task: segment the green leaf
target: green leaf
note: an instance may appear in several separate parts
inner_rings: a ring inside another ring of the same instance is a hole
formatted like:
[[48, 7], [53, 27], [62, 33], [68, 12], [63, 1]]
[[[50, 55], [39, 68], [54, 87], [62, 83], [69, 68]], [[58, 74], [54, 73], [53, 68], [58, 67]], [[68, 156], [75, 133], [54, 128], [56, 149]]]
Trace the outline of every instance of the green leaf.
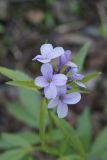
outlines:
[[26, 141], [28, 140], [26, 140], [22, 137], [18, 135], [11, 134], [5, 133], [3, 133], [2, 136], [3, 139], [9, 144], [13, 146], [22, 147], [30, 146], [30, 144]]
[[92, 136], [91, 123], [90, 111], [88, 107], [87, 107], [79, 118], [78, 120], [77, 127], [77, 132], [79, 135], [86, 151], [89, 151], [89, 149], [91, 141]]
[[25, 110], [29, 113], [34, 117], [35, 117], [35, 123], [38, 128], [39, 126], [39, 117], [40, 107], [41, 97], [33, 91], [28, 90], [21, 88], [23, 89], [20, 88], [18, 89], [19, 93], [19, 98], [21, 102], [21, 104], [24, 106], [22, 107], [26, 109]]
[[32, 151], [32, 148], [23, 148], [19, 149], [15, 149], [7, 151], [0, 155], [0, 160], [20, 160], [27, 154], [31, 151]]
[[62, 140], [63, 138], [63, 136], [58, 129], [53, 129], [48, 133], [46, 135], [47, 141], [52, 143], [53, 141], [55, 144], [56, 140], [57, 142]]
[[106, 151], [107, 147], [107, 127], [105, 127], [97, 137], [91, 149], [91, 154], [94, 155], [98, 155], [105, 151]]
[[20, 71], [17, 71], [3, 67], [0, 67], [0, 73], [9, 78], [15, 81], [20, 81], [31, 80], [31, 78], [27, 75], [24, 73]]
[[84, 83], [85, 83], [92, 79], [97, 77], [97, 76], [101, 75], [101, 72], [93, 72], [88, 74], [83, 78], [84, 79], [80, 81]]
[[100, 160], [106, 160], [107, 158], [107, 151], [106, 150], [105, 152], [101, 153], [102, 154], [98, 156], [102, 159]]
[[1, 136], [5, 143], [9, 144], [11, 147], [25, 147], [29, 146], [33, 144], [35, 144], [39, 142], [40, 142], [39, 136], [36, 134], [32, 132], [23, 132], [21, 133], [13, 133], [15, 134], [7, 133], [2, 133], [2, 135]]
[[80, 157], [76, 155], [68, 155], [70, 156], [65, 156], [58, 159], [59, 160], [80, 160]]
[[30, 143], [28, 144], [36, 144], [40, 142], [40, 139], [38, 133], [32, 132], [30, 131], [28, 132], [29, 131], [25, 132], [18, 133], [15, 135], [18, 135], [22, 137]]
[[85, 159], [85, 152], [81, 142], [77, 134], [76, 133], [76, 132], [66, 121], [62, 119], [58, 119], [56, 115], [52, 112], [50, 110], [50, 114], [52, 118], [54, 121], [54, 122], [59, 129], [63, 134], [65, 138], [70, 146], [74, 151], [76, 154], [81, 156], [81, 158]]
[[6, 84], [18, 87], [21, 87], [22, 89], [22, 87], [26, 89], [34, 91], [39, 94], [39, 92], [35, 85], [34, 86], [34, 81], [33, 80], [30, 80], [26, 81], [10, 81], [6, 83]]
[[12, 147], [10, 144], [8, 144], [0, 135], [0, 150], [8, 149]]
[[34, 117], [22, 107], [21, 108], [18, 104], [12, 103], [7, 103], [6, 107], [8, 112], [17, 119], [22, 122], [25, 123], [30, 126], [35, 128], [36, 126], [36, 118]]
[[74, 82], [70, 83], [72, 84], [68, 84], [71, 85], [72, 89], [67, 91], [67, 93], [76, 92], [82, 93], [91, 94], [89, 93], [91, 92], [86, 89], [80, 89], [80, 87]]
[[90, 47], [91, 44], [89, 42], [87, 43], [80, 49], [79, 53], [75, 56], [73, 60], [75, 64], [76, 63], [77, 64], [79, 72], [83, 69], [84, 62], [86, 57], [88, 53], [88, 51]]

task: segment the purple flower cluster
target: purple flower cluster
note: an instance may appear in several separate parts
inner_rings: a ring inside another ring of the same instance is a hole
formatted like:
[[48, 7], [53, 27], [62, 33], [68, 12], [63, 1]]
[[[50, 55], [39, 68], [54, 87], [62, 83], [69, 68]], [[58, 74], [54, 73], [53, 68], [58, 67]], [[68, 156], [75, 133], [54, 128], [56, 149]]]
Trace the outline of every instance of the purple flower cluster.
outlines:
[[[86, 88], [86, 87], [81, 81], [84, 77], [84, 75], [78, 73], [78, 68], [76, 64], [72, 62], [71, 61], [71, 51], [69, 50], [63, 51], [65, 50], [61, 47], [60, 47], [52, 48], [54, 47], [50, 44], [43, 44], [40, 48], [41, 55], [37, 55], [33, 60], [36, 60], [42, 63], [41, 70], [42, 76], [37, 77], [35, 80], [35, 85], [44, 89], [44, 93], [45, 97], [49, 100], [48, 106], [49, 110], [51, 108], [57, 107], [57, 113], [59, 118], [64, 118], [68, 113], [68, 105], [71, 104], [75, 104], [79, 102], [81, 98], [81, 94], [78, 92], [72, 92], [72, 85], [74, 82], [77, 86]], [[57, 62], [56, 66], [55, 66], [52, 64], [56, 61]], [[71, 88], [70, 93], [68, 93], [69, 89], [70, 88]]]

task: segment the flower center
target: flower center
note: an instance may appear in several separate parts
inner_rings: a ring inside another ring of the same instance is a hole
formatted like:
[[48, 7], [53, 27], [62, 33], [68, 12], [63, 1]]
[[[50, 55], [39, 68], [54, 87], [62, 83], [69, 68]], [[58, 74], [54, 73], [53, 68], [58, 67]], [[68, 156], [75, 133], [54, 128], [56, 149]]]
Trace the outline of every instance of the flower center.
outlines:
[[49, 84], [52, 80], [51, 79], [51, 78], [48, 78], [47, 82], [48, 81]]
[[62, 102], [63, 98], [63, 95], [60, 95], [59, 97], [59, 101], [60, 99]]

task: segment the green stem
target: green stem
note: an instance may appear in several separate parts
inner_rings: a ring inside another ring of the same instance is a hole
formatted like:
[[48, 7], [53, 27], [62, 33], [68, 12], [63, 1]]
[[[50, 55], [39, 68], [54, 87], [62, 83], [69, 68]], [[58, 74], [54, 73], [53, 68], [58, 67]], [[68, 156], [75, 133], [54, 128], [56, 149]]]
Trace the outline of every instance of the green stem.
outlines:
[[40, 107], [40, 138], [42, 146], [46, 145], [45, 144], [45, 111], [46, 107], [45, 109], [46, 105], [46, 101], [44, 97], [43, 99]]

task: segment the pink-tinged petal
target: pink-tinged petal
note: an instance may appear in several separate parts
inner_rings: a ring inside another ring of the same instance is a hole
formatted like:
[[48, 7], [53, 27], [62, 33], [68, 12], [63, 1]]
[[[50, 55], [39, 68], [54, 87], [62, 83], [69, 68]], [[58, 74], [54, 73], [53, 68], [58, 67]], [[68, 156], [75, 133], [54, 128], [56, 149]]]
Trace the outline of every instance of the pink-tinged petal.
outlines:
[[64, 49], [61, 47], [58, 47], [54, 48], [52, 52], [51, 52], [49, 56], [50, 56], [50, 59], [53, 59], [58, 57], [62, 55], [63, 53], [64, 55]]
[[77, 65], [74, 63], [70, 61], [69, 61], [65, 64], [68, 66], [73, 68], [77, 68]]
[[52, 65], [48, 63], [44, 64], [41, 66], [41, 71], [44, 77], [47, 77], [52, 78], [53, 70]]
[[41, 55], [37, 55], [37, 56], [32, 59], [32, 60], [36, 60], [42, 63], [46, 63], [50, 62], [50, 59], [47, 59], [45, 58]]
[[44, 78], [43, 76], [40, 76], [36, 78], [34, 82], [36, 86], [43, 87], [47, 87], [49, 84]]
[[68, 112], [68, 108], [67, 104], [65, 104], [61, 102], [59, 102], [57, 109], [57, 113], [59, 118], [63, 118], [67, 116]]
[[44, 88], [44, 92], [46, 97], [49, 99], [55, 98], [57, 95], [57, 90], [56, 86], [52, 83], [50, 83], [50, 85], [48, 87]]
[[50, 44], [43, 44], [40, 48], [41, 54], [46, 57], [47, 57], [48, 53], [49, 53], [53, 50], [53, 46]]
[[66, 94], [63, 100], [64, 103], [69, 104], [74, 104], [78, 103], [81, 99], [81, 94], [77, 92], [72, 92], [74, 93]]
[[54, 108], [58, 105], [58, 99], [57, 98], [50, 100], [50, 102], [48, 103], [48, 107], [49, 109]]
[[87, 88], [85, 84], [81, 82], [76, 82], [78, 81], [74, 82], [79, 86], [85, 88]]
[[57, 88], [58, 95], [62, 95], [66, 94], [67, 86], [65, 84], [64, 86], [58, 87]]
[[55, 85], [60, 86], [62, 86], [66, 84], [67, 80], [67, 76], [66, 76], [63, 74], [55, 74], [57, 75], [53, 75], [53, 83], [54, 81]]

